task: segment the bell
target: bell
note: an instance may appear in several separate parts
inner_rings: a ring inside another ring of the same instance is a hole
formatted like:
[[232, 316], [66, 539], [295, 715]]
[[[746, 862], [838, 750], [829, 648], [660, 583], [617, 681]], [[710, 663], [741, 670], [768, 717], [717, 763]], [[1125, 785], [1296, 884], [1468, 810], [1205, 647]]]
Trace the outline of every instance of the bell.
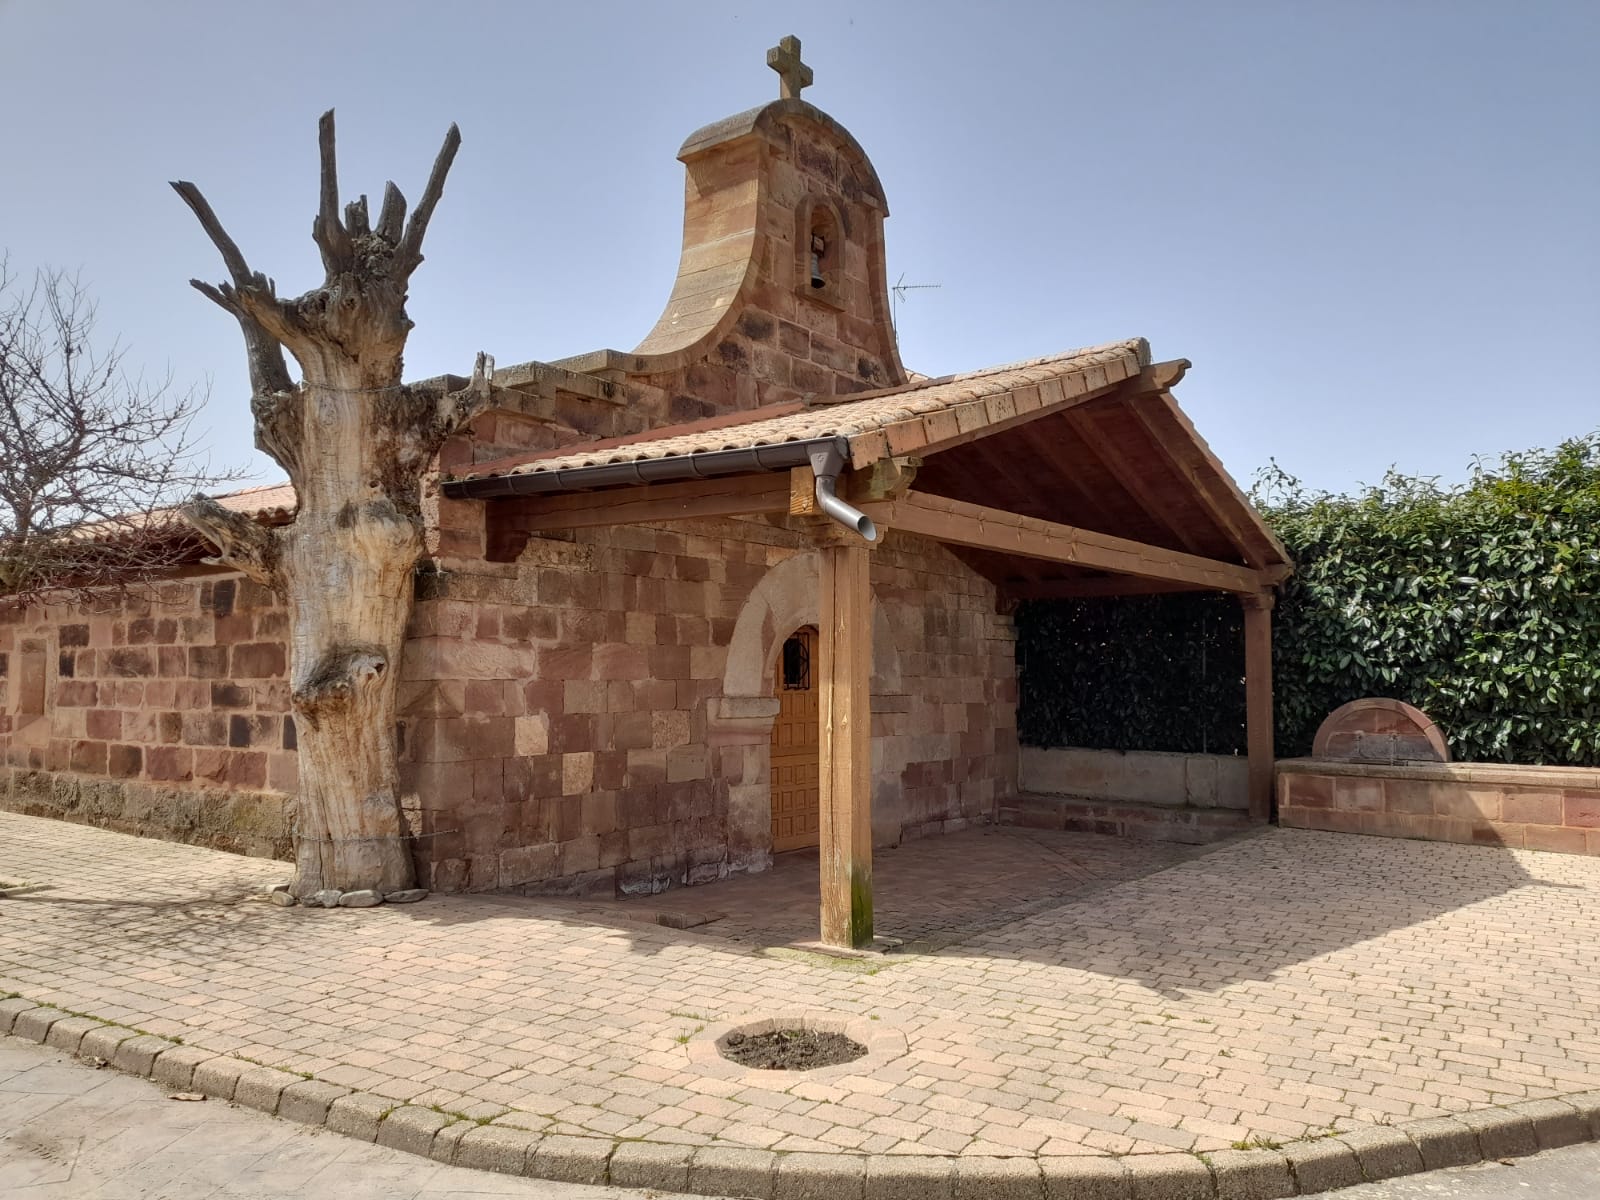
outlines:
[[810, 261], [811, 279], [811, 286], [815, 289], [821, 289], [826, 287], [826, 282], [821, 270], [821, 258], [826, 248], [825, 240], [820, 236], [813, 235], [812, 240]]

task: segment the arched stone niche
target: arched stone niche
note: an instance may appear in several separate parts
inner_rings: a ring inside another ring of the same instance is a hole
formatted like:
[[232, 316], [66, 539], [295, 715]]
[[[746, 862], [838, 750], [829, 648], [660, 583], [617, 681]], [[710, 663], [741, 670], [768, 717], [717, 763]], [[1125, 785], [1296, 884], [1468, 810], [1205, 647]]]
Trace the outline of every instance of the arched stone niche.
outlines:
[[1443, 733], [1427, 715], [1409, 704], [1390, 698], [1365, 698], [1349, 702], [1337, 709], [1324, 720], [1314, 738], [1313, 757], [1318, 759], [1378, 763], [1416, 762], [1449, 762], [1450, 754]]
[[[797, 255], [795, 272], [796, 288], [802, 297], [842, 310], [847, 307], [841, 282], [844, 276], [850, 232], [844, 215], [836, 204], [822, 196], [812, 196], [798, 208], [795, 244]], [[818, 275], [814, 279], [812, 267], [814, 253], [818, 264]]]
[[[783, 641], [799, 627], [819, 624], [819, 560], [815, 551], [795, 555], [771, 567], [752, 591], [738, 616], [729, 645], [721, 696], [710, 701], [707, 741], [720, 758], [722, 777], [729, 781], [728, 858], [730, 872], [763, 870], [771, 863], [771, 735], [780, 706], [773, 684], [775, 666]], [[903, 695], [901, 667], [886, 613], [874, 598], [872, 693], [875, 702]], [[873, 773], [878, 776], [880, 752], [875, 738]]]

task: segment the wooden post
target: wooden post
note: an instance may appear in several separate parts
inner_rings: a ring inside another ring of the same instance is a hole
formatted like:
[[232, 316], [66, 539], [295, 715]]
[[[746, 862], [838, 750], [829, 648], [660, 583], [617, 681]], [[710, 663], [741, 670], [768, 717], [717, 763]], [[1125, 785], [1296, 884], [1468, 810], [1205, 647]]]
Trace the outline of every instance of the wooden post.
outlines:
[[1274, 784], [1274, 750], [1271, 615], [1275, 595], [1268, 591], [1240, 596], [1244, 619], [1249, 815], [1253, 821], [1265, 822], [1270, 819]]
[[870, 944], [873, 938], [870, 673], [871, 669], [870, 546], [854, 534], [832, 529], [825, 531], [820, 549], [819, 757], [821, 941], [831, 945], [854, 948]]

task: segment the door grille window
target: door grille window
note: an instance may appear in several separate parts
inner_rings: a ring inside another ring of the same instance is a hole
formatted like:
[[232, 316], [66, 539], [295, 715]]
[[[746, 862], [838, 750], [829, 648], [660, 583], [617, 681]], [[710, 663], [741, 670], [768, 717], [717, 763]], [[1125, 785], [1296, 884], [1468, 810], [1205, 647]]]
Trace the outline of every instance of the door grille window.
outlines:
[[809, 690], [811, 686], [810, 677], [810, 656], [806, 638], [800, 635], [793, 635], [785, 641], [782, 648], [782, 685], [785, 690]]

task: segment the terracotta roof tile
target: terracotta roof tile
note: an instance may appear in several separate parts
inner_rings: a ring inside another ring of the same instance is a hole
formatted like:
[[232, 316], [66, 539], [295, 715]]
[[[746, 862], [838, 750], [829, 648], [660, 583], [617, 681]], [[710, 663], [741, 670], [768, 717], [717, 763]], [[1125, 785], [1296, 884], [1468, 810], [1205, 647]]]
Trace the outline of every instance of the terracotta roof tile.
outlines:
[[250, 488], [214, 497], [218, 503], [230, 510], [252, 514], [262, 519], [272, 521], [285, 519], [293, 515], [297, 507], [297, 499], [292, 483], [283, 482]]
[[[892, 391], [815, 404], [795, 412], [792, 405], [750, 411], [743, 420], [707, 428], [702, 424], [665, 427], [635, 438], [485, 463], [452, 475], [453, 480], [467, 480], [542, 473], [759, 447], [831, 437], [863, 439], [936, 413], [955, 411], [967, 429], [994, 423], [984, 401], [1022, 388], [1089, 375], [1098, 369], [1105, 370], [1108, 382], [1131, 376], [1149, 363], [1149, 347], [1142, 339], [1133, 339], [948, 377], [915, 381]], [[927, 439], [911, 438], [911, 444], [926, 444]]]
[[[117, 542], [154, 536], [166, 536], [175, 531], [187, 535], [191, 530], [179, 515], [178, 505], [100, 521], [87, 522], [72, 528], [70, 536], [77, 539]], [[292, 518], [298, 505], [292, 483], [282, 482], [249, 488], [212, 497], [224, 508], [250, 515], [267, 524], [285, 524]]]

